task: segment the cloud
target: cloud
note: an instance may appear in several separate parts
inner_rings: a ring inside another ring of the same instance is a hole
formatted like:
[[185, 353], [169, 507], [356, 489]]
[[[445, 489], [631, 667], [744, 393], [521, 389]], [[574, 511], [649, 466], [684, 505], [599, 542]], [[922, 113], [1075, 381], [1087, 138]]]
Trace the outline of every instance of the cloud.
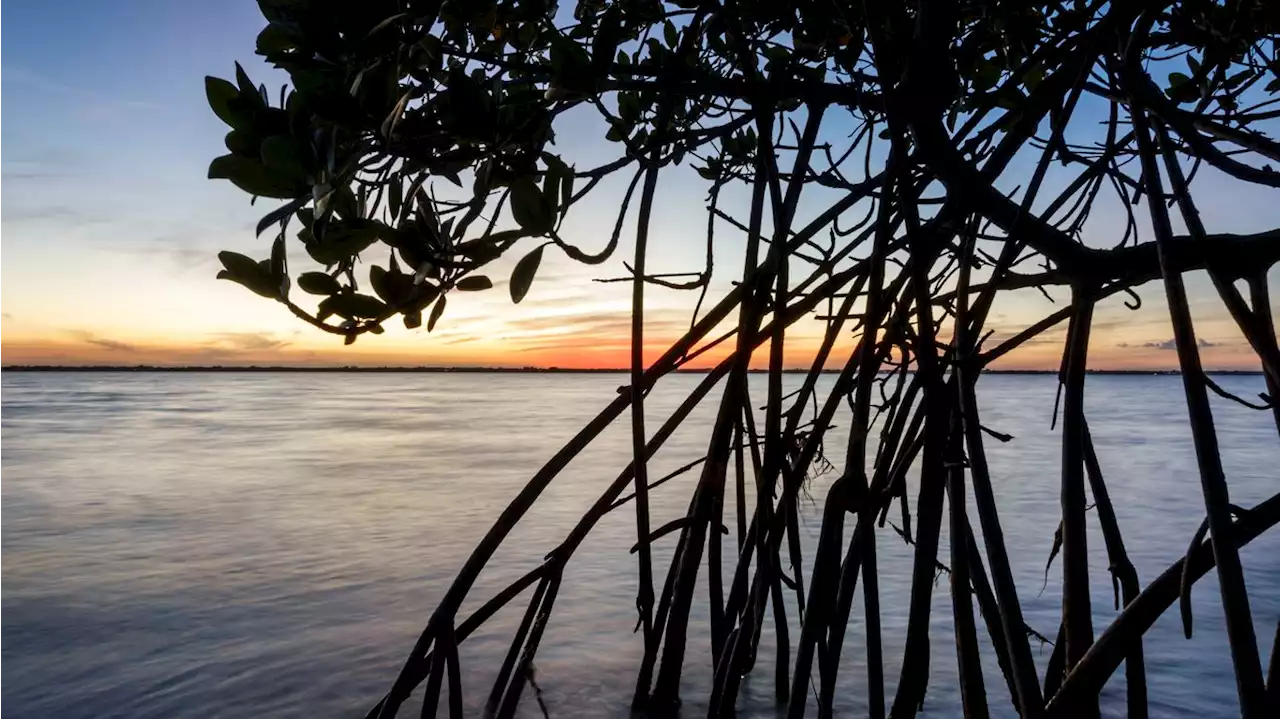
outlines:
[[598, 332], [609, 333], [630, 331], [630, 316], [620, 313], [602, 313], [591, 315], [560, 315], [525, 318], [512, 322], [513, 334], [526, 334]]
[[103, 337], [86, 330], [64, 330], [65, 333], [83, 343], [93, 345], [113, 352], [128, 353], [176, 352], [194, 357], [215, 358], [233, 356], [240, 353], [268, 352], [281, 349], [291, 344], [289, 340], [278, 337], [271, 333], [251, 332], [227, 332], [211, 334], [205, 343], [194, 347], [165, 349], [154, 346], [142, 346], [131, 343]]
[[[628, 350], [630, 346], [626, 338], [609, 340], [593, 337], [578, 337], [569, 335], [529, 341], [522, 341], [519, 348], [524, 351], [562, 350], [587, 350], [621, 352]], [[665, 350], [666, 346], [661, 346], [659, 350]]]
[[[1116, 346], [1123, 348], [1141, 348], [1173, 351], [1177, 349], [1176, 340], [1172, 338], [1170, 340], [1147, 342], [1139, 344], [1120, 343]], [[1197, 341], [1198, 348], [1209, 348], [1221, 346], [1221, 343], [1212, 342], [1202, 338]]]
[[21, 207], [6, 209], [4, 213], [5, 223], [18, 222], [63, 221], [79, 224], [88, 222], [90, 218], [78, 209], [69, 206], [49, 205], [47, 206]]
[[130, 353], [138, 351], [138, 346], [129, 343], [98, 336], [91, 332], [83, 330], [69, 330], [68, 333], [74, 337], [85, 343], [95, 345], [111, 351], [125, 352]]
[[126, 98], [122, 99], [103, 92], [65, 83], [38, 73], [10, 65], [3, 68], [4, 76], [7, 81], [28, 87], [41, 92], [58, 96], [77, 101], [77, 107], [82, 116], [89, 118], [96, 117], [127, 109], [135, 110], [154, 109], [159, 106], [153, 102]]
[[137, 351], [137, 347], [131, 344], [115, 340], [104, 338], [89, 338], [84, 341], [103, 347], [108, 350], [126, 352], [133, 352]]
[[534, 296], [531, 290], [528, 301], [532, 304], [536, 304], [539, 308], [553, 308], [566, 307], [570, 308], [581, 307], [594, 301], [593, 295], [583, 292], [575, 292], [553, 296]]
[[[627, 339], [631, 334], [631, 315], [629, 309], [591, 313], [550, 315], [525, 318], [512, 321], [503, 339], [542, 338], [570, 335]], [[656, 308], [646, 313], [645, 327], [647, 335], [682, 334], [689, 327], [689, 314], [682, 311]]]
[[34, 172], [41, 171], [56, 175], [65, 174], [83, 168], [86, 160], [83, 156], [66, 149], [52, 146], [36, 146], [24, 145], [6, 153], [4, 159], [4, 172], [6, 176], [17, 167], [19, 172], [28, 171]]
[[12, 320], [15, 318], [14, 317], [11, 313], [5, 312], [1, 314], [0, 314], [3, 318], [4, 319]]
[[1091, 331], [1098, 332], [1106, 330], [1131, 330], [1136, 326], [1140, 326], [1153, 323], [1150, 321], [1140, 321], [1143, 319], [1125, 316], [1120, 317], [1104, 318], [1095, 318], [1091, 324]]
[[171, 238], [160, 238], [147, 243], [127, 245], [106, 245], [104, 249], [120, 254], [148, 259], [157, 259], [172, 265], [177, 270], [186, 270], [190, 269], [203, 270], [218, 264], [217, 256], [218, 250], [206, 247], [187, 244], [175, 237]]
[[65, 174], [46, 170], [33, 169], [13, 170], [6, 168], [0, 171], [0, 175], [5, 181], [16, 182], [35, 180], [45, 180], [62, 178]]
[[212, 335], [212, 340], [209, 344], [213, 346], [237, 351], [252, 352], [260, 352], [280, 349], [290, 344], [288, 340], [279, 339], [271, 333], [249, 332], [225, 332]]

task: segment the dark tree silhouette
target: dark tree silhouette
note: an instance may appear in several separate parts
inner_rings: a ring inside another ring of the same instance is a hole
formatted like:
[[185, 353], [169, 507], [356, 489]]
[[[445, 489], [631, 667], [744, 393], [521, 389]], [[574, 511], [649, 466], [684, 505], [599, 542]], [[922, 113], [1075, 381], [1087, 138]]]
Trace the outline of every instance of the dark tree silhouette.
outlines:
[[[635, 511], [638, 625], [645, 644], [632, 706], [659, 715], [677, 706], [692, 602], [700, 582], [709, 587], [715, 677], [709, 700], [711, 714], [732, 715], [741, 677], [752, 669], [765, 613], [777, 614], [776, 694], [791, 716], [803, 715], [813, 685], [820, 715], [830, 715], [846, 626], [864, 621], [870, 715], [912, 716], [923, 702], [928, 674], [930, 605], [938, 563], [949, 566], [961, 695], [966, 716], [987, 715], [977, 635], [987, 631], [1021, 717], [1096, 715], [1100, 688], [1124, 661], [1129, 716], [1147, 715], [1141, 636], [1179, 598], [1190, 633], [1189, 586], [1210, 570], [1218, 573], [1242, 714], [1277, 717], [1276, 658], [1265, 680], [1237, 549], [1280, 521], [1280, 494], [1250, 509], [1232, 506], [1208, 400], [1212, 391], [1279, 417], [1280, 362], [1266, 273], [1280, 256], [1280, 228], [1247, 236], [1216, 233], [1199, 219], [1196, 178], [1280, 188], [1280, 145], [1264, 131], [1280, 117], [1279, 4], [1270, 0], [1074, 1], [581, 0], [572, 8], [547, 0], [259, 0], [267, 25], [257, 38], [257, 52], [291, 77], [278, 98], [237, 68], [235, 82], [207, 78], [208, 102], [232, 129], [208, 176], [229, 180], [250, 195], [286, 201], [257, 226], [276, 238], [267, 260], [223, 252], [221, 273], [348, 343], [398, 317], [410, 328], [436, 326], [452, 292], [489, 290], [485, 268], [508, 252], [520, 255], [508, 282], [513, 302], [524, 298], [547, 251], [596, 265], [614, 256], [625, 227], [635, 227], [627, 278], [634, 294], [630, 385], [534, 475], [475, 548], [371, 716], [390, 716], [424, 683], [426, 716], [446, 691], [451, 716], [463, 713], [457, 644], [517, 596], [529, 602], [486, 704], [496, 717], [514, 713], [561, 585], [562, 570], [597, 522], [616, 510]], [[1086, 421], [1083, 400], [1093, 310], [1101, 300], [1159, 280], [1169, 308], [1207, 515], [1185, 558], [1144, 587], [1131, 565]], [[975, 397], [981, 373], [993, 360], [1065, 323], [1061, 367], [1061, 625], [1047, 677], [1037, 674], [1008, 559]], [[627, 411], [635, 456], [547, 560], [466, 617], [459, 610], [488, 559], [570, 460]], [[1204, 373], [1182, 277], [1203, 269], [1262, 366], [1268, 390], [1259, 404], [1230, 395]], [[659, 178], [692, 166], [708, 188], [706, 266], [678, 275], [647, 271], [647, 245]], [[648, 462], [692, 409], [718, 388], [717, 410], [686, 517], [659, 528], [650, 524]], [[901, 532], [915, 551], [904, 658], [894, 697], [884, 696], [876, 549], [888, 511], [915, 507]], [[813, 557], [803, 558], [797, 530], [797, 498], [822, 454], [824, 434], [845, 402], [852, 410], [841, 472], [824, 499], [821, 534]], [[612, 235], [599, 251], [573, 245], [559, 233], [563, 218], [615, 173], [631, 178]], [[646, 285], [699, 293], [691, 328], [654, 362], [642, 358]], [[644, 396], [661, 378], [716, 345], [727, 354], [661, 427], [645, 427]], [[1014, 335], [993, 340], [987, 326], [993, 301], [1014, 291], [1050, 287], [1069, 290], [1071, 303]], [[1093, 626], [1086, 553], [1087, 493], [1094, 499], [1121, 611], [1107, 627]], [[556, 130], [568, 113], [597, 113], [617, 158], [584, 170], [557, 155]], [[783, 394], [781, 373], [789, 326], [817, 314], [825, 336], [797, 393]], [[723, 505], [730, 491], [736, 499], [736, 572], [721, 577]], [[758, 348], [769, 369], [761, 419], [745, 394], [748, 363]], [[1081, 231], [1103, 200], [1128, 217], [1111, 237]], [[713, 265], [742, 262], [740, 281], [721, 297], [707, 297]], [[741, 257], [713, 257], [715, 229], [743, 236]], [[670, 532], [679, 536], [670, 564], [656, 562], [650, 544]], [[787, 636], [787, 594], [803, 612], [799, 636]], [[821, 397], [815, 380], [822, 367], [840, 367], [833, 389]], [[939, 556], [942, 522], [948, 522], [949, 556]], [[743, 446], [759, 448], [759, 463], [744, 460]], [[857, 340], [846, 354], [835, 349], [846, 334]], [[719, 201], [737, 187], [748, 202]], [[316, 268], [298, 273], [302, 249]], [[861, 576], [861, 617], [851, 608]]]

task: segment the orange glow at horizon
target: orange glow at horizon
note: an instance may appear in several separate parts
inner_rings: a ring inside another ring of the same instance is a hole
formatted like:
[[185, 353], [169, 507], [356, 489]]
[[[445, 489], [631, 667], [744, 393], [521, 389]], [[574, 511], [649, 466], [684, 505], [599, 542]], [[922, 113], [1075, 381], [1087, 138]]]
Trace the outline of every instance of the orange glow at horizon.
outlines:
[[[434, 331], [407, 330], [390, 320], [383, 335], [363, 334], [355, 344], [344, 347], [342, 338], [307, 327], [277, 305], [252, 295], [234, 284], [205, 277], [169, 276], [154, 270], [136, 273], [135, 286], [148, 288], [127, 303], [106, 296], [101, 302], [64, 307], [44, 300], [43, 285], [6, 284], [5, 309], [0, 327], [0, 362], [4, 365], [233, 366], [440, 366], [516, 368], [617, 369], [629, 366], [631, 314], [627, 288], [620, 284], [595, 285], [573, 262], [550, 264], [525, 301], [514, 306], [504, 290], [458, 294]], [[1142, 310], [1132, 312], [1118, 299], [1099, 304], [1091, 336], [1088, 366], [1101, 370], [1169, 370], [1178, 368], [1167, 312], [1153, 282]], [[1258, 371], [1260, 363], [1216, 298], [1200, 293], [1192, 298], [1202, 362], [1209, 369]], [[644, 360], [651, 364], [689, 329], [692, 309], [682, 296], [654, 291], [646, 304]], [[986, 352], [1058, 308], [1037, 293], [1014, 293], [993, 305], [987, 324], [994, 334], [982, 344]], [[1062, 323], [994, 361], [992, 369], [1055, 371], [1059, 366], [1066, 326]], [[788, 329], [784, 358], [787, 369], [809, 369], [820, 344], [826, 324], [809, 316]], [[735, 340], [731, 338], [689, 362], [688, 368], [710, 368], [733, 351]], [[847, 326], [842, 332], [825, 368], [840, 369], [855, 341]], [[768, 342], [753, 352], [752, 367], [768, 367]], [[732, 328], [731, 319], [716, 327], [697, 348]], [[943, 342], [950, 339], [952, 328], [945, 322], [938, 335]], [[165, 304], [143, 301], [152, 297], [165, 297]]]
[[[119, 366], [253, 366], [315, 367], [336, 366], [442, 366], [511, 368], [614, 369], [628, 367], [631, 341], [627, 334], [560, 334], [545, 342], [528, 344], [517, 341], [455, 341], [427, 335], [388, 338], [364, 336], [353, 346], [342, 346], [341, 339], [316, 333], [286, 340], [259, 333], [228, 333], [205, 340], [123, 339], [66, 333], [44, 336], [5, 332], [0, 347], [2, 365]], [[1158, 370], [1177, 369], [1176, 353], [1158, 343], [1120, 347], [1094, 342], [1089, 354], [1091, 368], [1110, 370]], [[1061, 333], [1023, 345], [993, 363], [993, 369], [1057, 370], [1061, 354]], [[1244, 346], [1215, 344], [1200, 349], [1205, 366], [1213, 369], [1250, 371], [1259, 370], [1258, 359]], [[808, 369], [819, 345], [814, 337], [789, 338], [783, 361], [787, 369]], [[701, 369], [712, 367], [734, 350], [732, 338], [696, 357], [686, 366]], [[664, 354], [676, 338], [651, 336], [646, 343], [645, 361], [650, 364]], [[837, 370], [847, 358], [853, 341], [842, 336], [826, 367]], [[769, 351], [767, 342], [752, 354], [752, 367], [767, 368]]]

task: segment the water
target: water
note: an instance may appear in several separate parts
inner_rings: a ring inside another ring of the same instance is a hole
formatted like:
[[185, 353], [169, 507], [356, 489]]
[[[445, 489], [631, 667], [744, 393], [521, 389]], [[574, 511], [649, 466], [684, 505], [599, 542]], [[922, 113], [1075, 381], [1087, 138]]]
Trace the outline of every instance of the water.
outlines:
[[[475, 542], [531, 473], [611, 399], [622, 375], [268, 374], [7, 374], [3, 375], [3, 706], [13, 717], [360, 716], [390, 685], [420, 629]], [[1204, 513], [1178, 377], [1097, 376], [1089, 379], [1086, 407], [1128, 550], [1144, 585], [1182, 554]], [[630, 504], [597, 528], [572, 561], [536, 665], [550, 716], [624, 716], [642, 647], [634, 625], [634, 533]], [[994, 485], [1028, 624], [1052, 637], [1060, 599], [1060, 564], [1043, 574], [1058, 515], [1059, 438], [1048, 428], [1056, 383], [1050, 376], [986, 376], [979, 385], [984, 424], [1017, 438], [990, 448]], [[1195, 636], [1184, 640], [1176, 613], [1164, 616], [1145, 640], [1153, 716], [1227, 716], [1238, 712], [1216, 584], [1211, 574], [1194, 587]], [[629, 435], [621, 425], [608, 431], [545, 491], [528, 522], [509, 538], [472, 593], [466, 612], [538, 562], [559, 541], [630, 457]], [[1280, 446], [1269, 415], [1215, 399], [1215, 415], [1234, 502], [1247, 507], [1275, 493]], [[887, 528], [879, 535], [887, 692], [892, 698], [903, 643], [911, 553]], [[1280, 610], [1280, 531], [1272, 531], [1242, 551], [1264, 663]], [[943, 579], [933, 602], [933, 660], [924, 716], [954, 716], [958, 711], [949, 597]], [[461, 654], [470, 709], [482, 702], [524, 603], [517, 603], [464, 643]], [[699, 586], [685, 678], [686, 716], [700, 714], [710, 675], [704, 586]], [[669, 442], [650, 470], [654, 478], [702, 454], [713, 405], [710, 401]], [[857, 621], [847, 638], [837, 706], [842, 716], [864, 714], [863, 638]], [[759, 669], [743, 686], [743, 715], [772, 716], [772, 620], [766, 624]], [[1105, 553], [1091, 512], [1090, 554], [1097, 631], [1114, 615]], [[684, 475], [653, 492], [654, 526], [684, 513], [695, 475]], [[652, 431], [701, 376], [666, 379], [650, 400]], [[808, 558], [817, 539], [818, 507], [834, 474], [816, 480], [801, 522]], [[1008, 693], [989, 653], [983, 668], [995, 715], [1010, 716]], [[1119, 672], [1103, 693], [1108, 715], [1123, 714], [1123, 682]], [[1244, 395], [1263, 390], [1260, 376], [1232, 376], [1219, 382]], [[657, 543], [654, 558], [669, 562], [672, 539]], [[843, 439], [838, 428], [828, 442], [835, 460]], [[527, 690], [522, 714], [541, 715]], [[1042, 669], [1050, 650], [1032, 643]]]

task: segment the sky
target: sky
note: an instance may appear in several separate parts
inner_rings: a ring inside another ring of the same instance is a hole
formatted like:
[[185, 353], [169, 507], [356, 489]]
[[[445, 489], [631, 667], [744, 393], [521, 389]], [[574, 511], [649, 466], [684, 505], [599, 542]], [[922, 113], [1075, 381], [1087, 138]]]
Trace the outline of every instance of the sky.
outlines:
[[[254, 238], [253, 226], [271, 204], [248, 205], [248, 197], [225, 182], [205, 179], [209, 160], [223, 152], [224, 125], [207, 109], [203, 76], [231, 77], [236, 60], [257, 80], [277, 89], [286, 78], [253, 55], [254, 38], [264, 24], [252, 0], [75, 0], [59, 3], [13, 0], [6, 5], [0, 59], [0, 362], [12, 364], [213, 365], [420, 365], [622, 367], [628, 362], [630, 285], [592, 281], [624, 275], [621, 261], [632, 253], [627, 237], [609, 264], [587, 268], [549, 249], [532, 290], [520, 305], [511, 304], [505, 283], [515, 257], [498, 262], [491, 292], [451, 294], [447, 312], [433, 333], [393, 326], [382, 336], [365, 336], [352, 346], [297, 321], [282, 306], [216, 278], [218, 250], [229, 249], [265, 258], [270, 240]], [[1171, 330], [1158, 282], [1142, 287], [1143, 308], [1131, 313], [1117, 297], [1099, 306], [1090, 349], [1090, 366], [1099, 369], [1164, 369], [1176, 366]], [[700, 269], [706, 230], [705, 187], [684, 167], [664, 174], [656, 204], [650, 272], [676, 272]], [[1196, 187], [1211, 232], [1253, 232], [1280, 226], [1280, 208], [1268, 193], [1205, 174]], [[1205, 277], [1193, 272], [1187, 281], [1206, 366], [1224, 369], [1257, 369], [1256, 362]], [[591, 252], [607, 241], [626, 179], [619, 176], [570, 213], [563, 235]], [[647, 292], [646, 356], [655, 357], [690, 324], [691, 295], [657, 288]], [[1050, 301], [1033, 290], [1012, 294], [992, 308], [996, 337], [1011, 335], [1069, 300], [1061, 290]], [[584, 168], [609, 155], [602, 129], [572, 118], [559, 131], [558, 148]], [[1056, 369], [1061, 332], [1044, 337], [1001, 360], [999, 368]], [[1102, 206], [1087, 226], [1086, 243], [1113, 245], [1123, 230], [1119, 208]], [[817, 322], [807, 322], [789, 337], [787, 364], [805, 367], [819, 336]], [[718, 266], [711, 295], [729, 290], [733, 272]], [[719, 226], [716, 245], [729, 253], [741, 243]]]

